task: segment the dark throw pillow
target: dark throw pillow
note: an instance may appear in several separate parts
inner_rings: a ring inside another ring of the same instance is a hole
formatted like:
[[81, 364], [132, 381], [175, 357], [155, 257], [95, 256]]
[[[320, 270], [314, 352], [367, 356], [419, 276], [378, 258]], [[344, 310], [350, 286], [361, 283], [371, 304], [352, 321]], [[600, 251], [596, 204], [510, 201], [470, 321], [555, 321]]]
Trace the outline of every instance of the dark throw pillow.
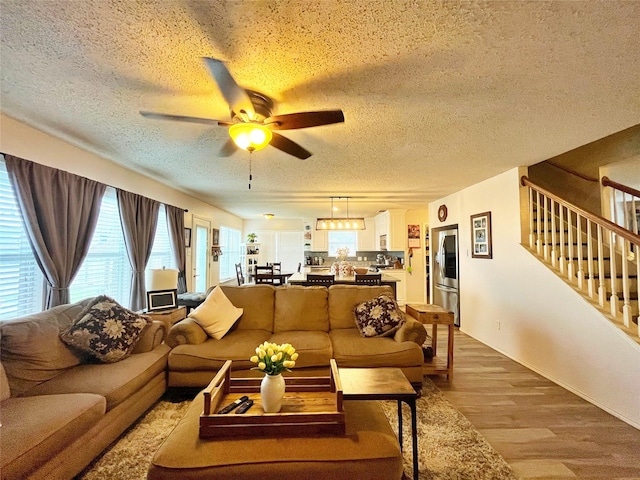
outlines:
[[111, 298], [104, 294], [93, 299], [83, 310], [68, 328], [61, 333], [60, 337], [63, 342], [81, 352], [90, 356], [103, 363], [114, 363], [127, 357], [132, 351], [139, 339], [142, 332], [150, 322], [149, 318], [126, 309]]
[[361, 303], [357, 305], [354, 311], [355, 321], [360, 332], [363, 337], [375, 337], [390, 336], [404, 324], [405, 320], [403, 313], [398, 307], [397, 303], [389, 296], [384, 294], [372, 299]]

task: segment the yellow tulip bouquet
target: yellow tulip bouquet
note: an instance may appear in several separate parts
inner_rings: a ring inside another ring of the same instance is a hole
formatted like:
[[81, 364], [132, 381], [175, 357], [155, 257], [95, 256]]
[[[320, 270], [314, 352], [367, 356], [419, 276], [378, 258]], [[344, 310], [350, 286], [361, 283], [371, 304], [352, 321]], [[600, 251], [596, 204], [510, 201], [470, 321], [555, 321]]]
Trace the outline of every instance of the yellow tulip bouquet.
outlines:
[[256, 354], [250, 358], [250, 361], [258, 365], [252, 369], [263, 371], [268, 375], [278, 375], [283, 371], [288, 371], [295, 366], [295, 362], [299, 356], [294, 347], [290, 344], [286, 344], [278, 345], [274, 343], [265, 342], [256, 348]]

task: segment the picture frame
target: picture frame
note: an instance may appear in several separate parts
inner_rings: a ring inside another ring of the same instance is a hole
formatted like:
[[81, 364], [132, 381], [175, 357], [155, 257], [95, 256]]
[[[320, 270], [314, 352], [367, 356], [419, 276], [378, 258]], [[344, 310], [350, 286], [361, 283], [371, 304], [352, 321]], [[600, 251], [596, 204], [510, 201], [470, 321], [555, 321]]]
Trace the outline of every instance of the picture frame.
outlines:
[[185, 247], [187, 248], [191, 247], [191, 235], [192, 229], [190, 228], [185, 228]]
[[218, 246], [220, 241], [220, 230], [215, 228], [212, 228], [212, 243], [214, 246]]
[[471, 231], [472, 253], [472, 258], [477, 258], [492, 259], [492, 245], [491, 222], [491, 212], [485, 212], [474, 215], [471, 215]]
[[420, 248], [420, 225], [408, 225], [408, 248]]
[[147, 291], [147, 311], [152, 311], [163, 310], [177, 307], [177, 289], [172, 289], [168, 290], [163, 290]]

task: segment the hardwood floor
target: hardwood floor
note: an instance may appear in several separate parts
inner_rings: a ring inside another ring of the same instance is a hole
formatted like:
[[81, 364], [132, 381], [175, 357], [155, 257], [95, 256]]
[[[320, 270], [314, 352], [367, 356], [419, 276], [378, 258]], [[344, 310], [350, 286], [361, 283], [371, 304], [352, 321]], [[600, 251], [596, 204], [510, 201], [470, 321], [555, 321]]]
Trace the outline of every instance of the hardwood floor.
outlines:
[[[429, 376], [442, 391], [448, 400], [464, 415], [511, 466], [520, 479], [562, 479], [573, 478], [619, 480], [640, 479], [640, 431], [512, 360], [461, 332], [455, 331], [454, 379], [449, 383], [444, 376]], [[442, 356], [446, 350], [446, 333], [439, 331], [438, 352]]]

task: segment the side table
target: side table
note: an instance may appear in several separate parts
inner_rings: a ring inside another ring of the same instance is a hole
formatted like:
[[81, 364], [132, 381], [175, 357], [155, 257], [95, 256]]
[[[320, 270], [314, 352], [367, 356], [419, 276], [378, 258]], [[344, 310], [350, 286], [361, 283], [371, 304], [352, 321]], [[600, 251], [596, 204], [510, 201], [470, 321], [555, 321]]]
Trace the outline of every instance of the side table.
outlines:
[[[432, 324], [432, 341], [433, 357], [430, 362], [425, 362], [423, 366], [423, 374], [427, 375], [434, 374], [446, 374], [449, 381], [453, 376], [454, 325], [454, 314], [440, 306], [431, 304], [406, 304], [406, 313], [425, 325]], [[437, 356], [437, 345], [438, 325], [447, 325], [448, 329], [448, 343], [446, 361]]]
[[398, 415], [398, 437], [401, 450], [403, 445], [402, 410], [401, 402], [405, 402], [411, 408], [411, 417], [413, 461], [413, 479], [418, 480], [419, 475], [417, 433], [416, 402], [418, 395], [400, 368], [339, 368], [339, 375], [343, 390], [343, 400], [396, 400]]
[[168, 332], [171, 327], [176, 323], [184, 319], [187, 315], [185, 306], [178, 306], [178, 307], [162, 310], [158, 310], [150, 312], [142, 312], [153, 320], [162, 321], [165, 325]]

